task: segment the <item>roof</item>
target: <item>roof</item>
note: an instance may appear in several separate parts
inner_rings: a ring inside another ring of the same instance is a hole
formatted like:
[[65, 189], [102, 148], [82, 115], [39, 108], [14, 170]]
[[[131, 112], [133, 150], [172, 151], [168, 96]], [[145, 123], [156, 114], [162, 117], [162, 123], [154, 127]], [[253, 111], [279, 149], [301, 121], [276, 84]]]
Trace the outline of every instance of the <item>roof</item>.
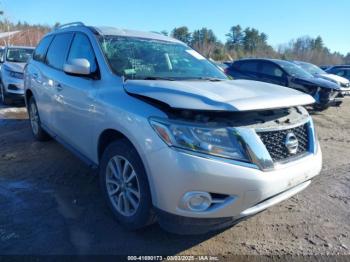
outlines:
[[275, 63], [286, 63], [293, 64], [293, 62], [285, 60], [278, 59], [266, 58], [246, 58], [238, 60], [237, 60], [234, 62], [245, 61], [269, 61]]
[[134, 30], [117, 28], [116, 27], [98, 26], [87, 26], [80, 22], [75, 22], [66, 24], [59, 27], [55, 30], [48, 34], [55, 34], [56, 32], [69, 31], [85, 31], [89, 30], [91, 32], [102, 35], [109, 35], [118, 36], [133, 37], [157, 40], [184, 44], [184, 43], [174, 38], [166, 36], [162, 34], [154, 32], [146, 32]]
[[294, 61], [290, 61], [290, 62], [298, 64], [311, 64], [313, 63], [305, 62], [306, 61], [292, 60]]
[[328, 68], [350, 68], [350, 65], [333, 65], [335, 66], [331, 66]]
[[11, 45], [6, 47], [7, 48], [12, 48], [27, 49], [35, 49], [35, 47], [31, 46], [21, 46]]
[[140, 31], [134, 30], [124, 29], [112, 27], [106, 27], [102, 26], [104, 27], [93, 27], [102, 35], [113, 35], [118, 36], [135, 37], [142, 38], [159, 40], [171, 42], [182, 43], [182, 42], [178, 40], [164, 35], [159, 33], [147, 32]]

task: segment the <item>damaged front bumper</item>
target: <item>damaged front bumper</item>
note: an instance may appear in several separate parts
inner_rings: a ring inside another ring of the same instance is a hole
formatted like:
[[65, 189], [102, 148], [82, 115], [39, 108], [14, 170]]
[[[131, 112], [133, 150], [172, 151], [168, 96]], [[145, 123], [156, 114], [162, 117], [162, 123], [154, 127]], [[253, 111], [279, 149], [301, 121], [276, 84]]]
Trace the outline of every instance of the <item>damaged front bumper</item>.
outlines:
[[[166, 230], [180, 234], [196, 234], [227, 227], [264, 210], [288, 198], [306, 188], [314, 177], [319, 174], [322, 166], [322, 156], [312, 121], [304, 108], [294, 108], [287, 110], [281, 110], [273, 112], [241, 114], [239, 119], [233, 120], [239, 127], [234, 127], [237, 131], [251, 160], [249, 163], [211, 156], [170, 147], [166, 147], [147, 155], [146, 164], [152, 186], [157, 189], [152, 200], [157, 213], [159, 223]], [[289, 155], [283, 158], [278, 158], [285, 150], [280, 151], [285, 145], [286, 136], [292, 133], [298, 137], [299, 148], [303, 148], [303, 141], [309, 140], [305, 145], [305, 151], [301, 151], [296, 155]], [[203, 200], [207, 205], [203, 208], [197, 208], [198, 202]], [[258, 119], [263, 118], [263, 122], [250, 121], [246, 119]], [[230, 122], [230, 118], [226, 116], [225, 121]], [[266, 136], [270, 138], [266, 141]]]
[[341, 89], [337, 90], [331, 89], [318, 88], [314, 96], [317, 106], [318, 105], [326, 107], [333, 106], [339, 106], [343, 101], [344, 97], [343, 93]]

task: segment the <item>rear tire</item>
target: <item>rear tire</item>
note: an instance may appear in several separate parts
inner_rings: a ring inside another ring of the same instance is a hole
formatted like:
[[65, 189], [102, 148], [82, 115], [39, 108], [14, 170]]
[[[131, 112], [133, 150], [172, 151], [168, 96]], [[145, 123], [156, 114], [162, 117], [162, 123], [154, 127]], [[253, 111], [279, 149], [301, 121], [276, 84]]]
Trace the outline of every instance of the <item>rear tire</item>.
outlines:
[[100, 180], [101, 186], [104, 196], [116, 219], [120, 224], [130, 230], [136, 230], [151, 224], [155, 221], [155, 216], [152, 203], [148, 180], [142, 161], [136, 150], [128, 140], [124, 139], [120, 139], [110, 144], [103, 153], [100, 163]]
[[1, 81], [0, 83], [0, 97], [2, 104], [6, 105], [10, 105], [12, 104], [12, 100], [9, 98], [8, 98], [3, 84], [2, 83]]
[[30, 97], [29, 99], [28, 108], [29, 119], [30, 121], [32, 133], [36, 140], [41, 141], [46, 141], [51, 139], [51, 138], [45, 131], [41, 126], [41, 123], [39, 113], [34, 97]]

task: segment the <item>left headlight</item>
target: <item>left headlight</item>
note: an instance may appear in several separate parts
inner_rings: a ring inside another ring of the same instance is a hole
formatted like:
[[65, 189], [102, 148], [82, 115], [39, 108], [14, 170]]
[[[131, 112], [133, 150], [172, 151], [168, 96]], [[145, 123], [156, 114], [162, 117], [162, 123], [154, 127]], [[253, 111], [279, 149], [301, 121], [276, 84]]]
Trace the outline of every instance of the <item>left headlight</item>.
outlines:
[[239, 135], [236, 129], [223, 127], [209, 127], [197, 126], [189, 124], [179, 123], [172, 122], [168, 120], [151, 119], [150, 123], [153, 128], [166, 144], [173, 147], [195, 152], [207, 154], [220, 157], [228, 158], [240, 161], [250, 162], [248, 157], [245, 152], [242, 139]]
[[9, 76], [15, 78], [19, 79], [23, 79], [24, 74], [19, 72], [11, 71], [12, 70], [5, 69]]

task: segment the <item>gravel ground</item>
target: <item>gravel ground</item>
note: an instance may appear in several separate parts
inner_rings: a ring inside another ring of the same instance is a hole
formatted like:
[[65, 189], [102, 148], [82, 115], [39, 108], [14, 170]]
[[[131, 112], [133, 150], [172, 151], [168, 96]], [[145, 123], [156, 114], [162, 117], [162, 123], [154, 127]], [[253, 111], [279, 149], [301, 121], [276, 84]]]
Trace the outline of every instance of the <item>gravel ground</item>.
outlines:
[[34, 141], [30, 131], [25, 109], [21, 107], [6, 108], [0, 107], [0, 254], [119, 254], [128, 255], [132, 254], [175, 255], [222, 255], [228, 257], [233, 254], [246, 255], [281, 255], [288, 254], [321, 255], [350, 254], [350, 125], [350, 98], [339, 108], [331, 108], [324, 112], [313, 115], [324, 155], [324, 166], [321, 175], [315, 178], [311, 186], [296, 196], [225, 231], [209, 235], [195, 236], [177, 236], [164, 232], [156, 225], [138, 232], [127, 232], [115, 222], [99, 191], [99, 185], [96, 172], [91, 170], [55, 141], [42, 143]]

